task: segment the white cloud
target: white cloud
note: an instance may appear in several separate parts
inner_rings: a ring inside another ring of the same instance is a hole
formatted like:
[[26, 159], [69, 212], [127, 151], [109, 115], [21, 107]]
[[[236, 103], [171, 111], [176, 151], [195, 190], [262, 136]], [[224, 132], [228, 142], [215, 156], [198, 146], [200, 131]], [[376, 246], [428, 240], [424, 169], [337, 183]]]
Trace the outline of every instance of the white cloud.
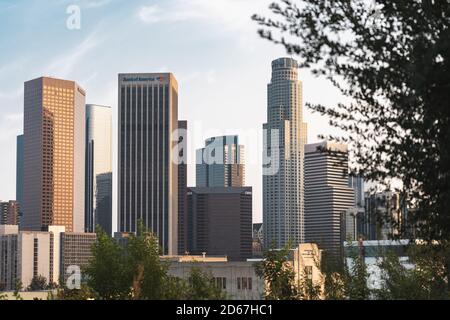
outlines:
[[228, 30], [233, 29], [252, 28], [256, 25], [251, 23], [251, 17], [255, 12], [255, 7], [260, 7], [265, 1], [268, 5], [272, 0], [257, 0], [258, 5], [255, 5], [256, 0], [166, 0], [163, 5], [155, 5], [141, 6], [138, 11], [138, 16], [141, 21], [145, 23], [175, 22], [190, 21], [199, 21], [218, 25]]
[[137, 14], [142, 22], [149, 24], [161, 22], [178, 22], [185, 21], [202, 18], [202, 14], [194, 10], [186, 8], [181, 8], [181, 10], [175, 11], [171, 10], [175, 7], [173, 3], [163, 8], [158, 5], [141, 6]]
[[158, 5], [152, 5], [150, 6], [142, 6], [139, 11], [138, 15], [141, 20], [146, 23], [155, 23], [161, 21], [161, 17], [159, 15], [160, 11], [161, 11]]
[[56, 4], [71, 5], [79, 5], [80, 7], [89, 9], [94, 8], [99, 8], [109, 4], [114, 0], [65, 0], [61, 0]]
[[91, 1], [87, 1], [87, 2], [84, 6], [87, 8], [96, 8], [104, 6], [109, 4], [112, 0], [89, 0]]

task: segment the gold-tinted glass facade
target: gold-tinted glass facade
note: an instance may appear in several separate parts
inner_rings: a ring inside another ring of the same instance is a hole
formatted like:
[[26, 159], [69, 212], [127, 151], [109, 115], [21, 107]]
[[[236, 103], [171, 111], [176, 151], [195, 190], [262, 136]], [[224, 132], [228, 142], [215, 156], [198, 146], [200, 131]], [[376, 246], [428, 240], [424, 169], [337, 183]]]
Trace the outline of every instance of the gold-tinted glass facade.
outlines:
[[74, 86], [70, 88], [62, 83], [56, 83], [52, 85], [44, 85], [43, 96], [43, 177], [43, 199], [42, 222], [45, 225], [64, 225], [70, 233], [73, 229], [72, 213], [73, 211], [73, 194], [74, 128]]
[[85, 213], [79, 211], [77, 203], [80, 202], [82, 208], [84, 201], [84, 175], [82, 174], [83, 182], [78, 178], [79, 172], [84, 172], [84, 130], [85, 124], [84, 115], [85, 93], [75, 82], [44, 77], [30, 81], [25, 84], [25, 108], [24, 117], [25, 121], [24, 148], [24, 230], [43, 230], [50, 225], [65, 226], [67, 232], [77, 231], [83, 228], [83, 221], [77, 217]]

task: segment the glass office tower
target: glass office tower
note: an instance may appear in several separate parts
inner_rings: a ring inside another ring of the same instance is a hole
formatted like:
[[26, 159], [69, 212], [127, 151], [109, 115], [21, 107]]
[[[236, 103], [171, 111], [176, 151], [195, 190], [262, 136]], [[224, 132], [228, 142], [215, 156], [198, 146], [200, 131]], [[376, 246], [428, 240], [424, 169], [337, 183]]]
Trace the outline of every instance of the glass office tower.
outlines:
[[24, 90], [24, 161], [23, 184], [23, 214], [21, 225], [24, 230], [45, 230], [49, 226], [64, 226], [67, 232], [84, 232], [85, 160], [85, 91], [73, 81], [63, 80], [46, 77], [42, 77], [37, 79], [26, 82]]
[[119, 232], [136, 232], [139, 220], [151, 231], [158, 236], [164, 254], [177, 254], [178, 243], [178, 164], [174, 159], [173, 151], [178, 142], [179, 137], [174, 135], [178, 126], [178, 85], [174, 76], [169, 73], [151, 73], [147, 74], [119, 74], [119, 159], [118, 168], [119, 172], [118, 181], [118, 224]]
[[112, 118], [111, 107], [89, 104], [86, 107], [86, 189], [85, 232], [95, 232], [95, 228], [98, 224], [107, 234], [112, 235]]
[[197, 150], [196, 155], [196, 187], [241, 187], [245, 186], [245, 169], [244, 146], [239, 144], [239, 139], [237, 135], [210, 137], [205, 142], [205, 147]]

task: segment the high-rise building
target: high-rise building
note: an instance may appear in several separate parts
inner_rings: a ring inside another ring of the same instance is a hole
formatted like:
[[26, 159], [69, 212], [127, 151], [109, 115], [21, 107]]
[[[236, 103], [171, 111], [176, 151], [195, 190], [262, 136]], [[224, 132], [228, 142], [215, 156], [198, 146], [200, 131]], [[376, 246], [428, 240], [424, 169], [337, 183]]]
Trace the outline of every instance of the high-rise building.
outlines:
[[[354, 190], [355, 198], [355, 207], [353, 212], [349, 212], [346, 219], [347, 229], [347, 235], [346, 240], [359, 240], [364, 233], [365, 198], [365, 186], [363, 177], [350, 175], [349, 178], [349, 186]], [[351, 228], [352, 232], [349, 232]]]
[[204, 253], [211, 255], [227, 255], [229, 260], [241, 261], [252, 257], [252, 187], [214, 187], [210, 188], [200, 187], [195, 188], [188, 188], [188, 213], [189, 217], [188, 228], [188, 240], [189, 246], [188, 250], [191, 254], [200, 255]]
[[187, 213], [188, 215], [187, 208], [187, 150], [188, 146], [187, 141], [187, 121], [180, 120], [178, 123], [179, 135], [179, 139], [178, 141], [181, 148], [179, 156], [180, 156], [180, 163], [178, 166], [178, 253], [181, 254], [185, 253], [187, 249], [187, 220], [188, 222]]
[[108, 235], [112, 235], [112, 178], [112, 172], [107, 173], [103, 173], [97, 174], [95, 178], [96, 182], [96, 208], [95, 221]]
[[253, 239], [252, 248], [253, 258], [262, 258], [263, 256], [263, 224], [261, 223], [254, 223], [253, 226]]
[[86, 107], [86, 188], [85, 229], [86, 232], [94, 232], [98, 224], [107, 234], [112, 235], [112, 118], [111, 107], [89, 104]]
[[5, 225], [18, 225], [19, 223], [19, 207], [20, 209], [18, 202], [13, 200], [9, 200], [11, 201], [0, 201], [0, 224]]
[[239, 145], [239, 141], [238, 136], [223, 136], [219, 137], [214, 137], [210, 138], [205, 141], [205, 147], [197, 150], [196, 157], [196, 187], [243, 187], [245, 184], [245, 171], [244, 146]]
[[23, 140], [24, 136], [23, 135], [19, 135], [18, 137], [17, 135], [16, 156], [16, 201], [18, 202], [19, 208], [19, 219], [18, 223], [20, 224], [20, 218], [22, 215], [22, 211], [21, 206], [23, 202], [23, 174], [24, 166], [23, 168], [24, 162], [24, 149]]
[[346, 145], [328, 142], [309, 144], [305, 146], [305, 237], [307, 242], [318, 244], [320, 249], [324, 250], [330, 257], [337, 258], [342, 255], [342, 248], [343, 243], [346, 239], [346, 216], [352, 212], [355, 207], [355, 199], [354, 190], [348, 186], [348, 153]]
[[267, 122], [264, 126], [265, 133], [264, 154], [267, 158], [264, 162], [263, 171], [263, 209], [264, 239], [266, 248], [275, 245], [278, 249], [292, 240], [294, 247], [304, 241], [304, 179], [303, 174], [304, 146], [307, 140], [307, 125], [303, 122], [302, 107], [302, 83], [298, 79], [298, 63], [292, 58], [281, 58], [272, 62], [272, 78], [268, 88]]
[[388, 191], [383, 192], [373, 193], [368, 192], [366, 193], [365, 202], [365, 212], [361, 224], [360, 235], [366, 240], [389, 240], [395, 237], [406, 237], [411, 236], [411, 230], [407, 220], [408, 211], [399, 193]]
[[349, 178], [349, 185], [353, 190], [354, 188], [355, 198], [355, 203], [358, 208], [364, 208], [365, 206], [365, 189], [364, 178], [360, 176], [356, 176], [350, 175]]
[[68, 232], [74, 231], [79, 232], [84, 231], [85, 159], [85, 91], [73, 81], [63, 80], [45, 77], [26, 82], [24, 92], [24, 157], [23, 200], [23, 215], [21, 223], [22, 229], [35, 231], [44, 230], [51, 225], [64, 226]]
[[119, 172], [118, 181], [118, 232], [136, 232], [139, 220], [151, 231], [158, 236], [164, 254], [176, 254], [178, 247], [178, 167], [173, 152], [178, 142], [178, 137], [172, 137], [178, 126], [178, 84], [172, 73], [152, 73], [148, 74], [119, 74], [119, 141], [118, 168]]
[[95, 233], [62, 233], [60, 239], [60, 270], [61, 278], [66, 282], [72, 273], [70, 269], [71, 267], [75, 266], [81, 270], [88, 266], [93, 256], [92, 251], [92, 246], [96, 241], [97, 237]]

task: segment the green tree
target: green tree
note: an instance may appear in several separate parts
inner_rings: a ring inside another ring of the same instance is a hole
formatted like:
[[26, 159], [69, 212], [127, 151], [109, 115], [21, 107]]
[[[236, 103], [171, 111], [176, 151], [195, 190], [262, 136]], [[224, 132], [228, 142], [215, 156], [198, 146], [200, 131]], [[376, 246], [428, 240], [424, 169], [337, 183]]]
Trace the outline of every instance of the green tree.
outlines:
[[226, 300], [227, 296], [225, 292], [217, 286], [211, 273], [204, 271], [197, 267], [193, 267], [190, 272], [189, 277], [188, 284], [186, 292], [186, 300]]
[[449, 246], [447, 242], [443, 243], [424, 243], [411, 246], [408, 253], [412, 263], [414, 263], [416, 267], [414, 271], [415, 278], [417, 278], [421, 288], [424, 293], [424, 299], [439, 300], [446, 300], [450, 298], [449, 281], [448, 272], [449, 268], [448, 264], [450, 252]]
[[165, 294], [165, 284], [169, 281], [167, 273], [168, 268], [168, 264], [160, 260], [160, 250], [158, 238], [148, 231], [140, 221], [136, 235], [132, 235], [129, 240], [126, 248], [127, 254], [127, 271], [132, 278], [133, 298], [139, 300], [141, 299], [156, 300], [163, 298]]
[[27, 291], [41, 291], [46, 290], [48, 289], [47, 280], [46, 278], [40, 275], [33, 277], [30, 284], [27, 289]]
[[116, 241], [99, 229], [97, 233], [97, 241], [93, 247], [93, 257], [85, 271], [87, 278], [87, 283], [79, 290], [69, 290], [65, 288], [59, 291], [56, 298], [75, 300], [97, 299], [112, 300], [119, 299], [150, 300], [171, 299], [175, 300], [198, 299], [222, 299], [226, 297], [224, 293], [213, 285], [210, 275], [200, 271], [192, 271], [190, 275], [191, 282], [168, 275], [169, 262], [162, 260], [160, 256], [161, 252], [158, 238], [145, 228], [142, 222], [138, 222], [138, 228], [136, 234], [132, 234], [123, 245], [119, 245]]
[[343, 260], [337, 259], [334, 257], [329, 255], [327, 251], [322, 252], [321, 267], [321, 271], [324, 277], [324, 296], [326, 300], [342, 300], [346, 299], [346, 290], [345, 282], [346, 278], [344, 276], [345, 266]]
[[15, 289], [13, 295], [14, 296], [16, 300], [23, 300], [22, 295], [21, 297], [20, 293], [23, 289], [23, 285], [21, 281], [19, 280], [16, 281]]
[[82, 284], [80, 289], [75, 289], [61, 288], [57, 289], [57, 290], [56, 294], [50, 293], [48, 299], [49, 300], [73, 300], [78, 301], [89, 300], [94, 299], [94, 300], [98, 298], [97, 294], [86, 284]]
[[131, 289], [131, 280], [129, 272], [127, 272], [124, 250], [118, 243], [104, 232], [99, 230], [97, 234], [97, 239], [92, 248], [92, 253], [93, 257], [89, 264], [84, 271], [87, 277], [87, 284], [91, 289], [97, 293], [99, 299], [107, 300], [126, 299], [129, 297]]
[[344, 272], [342, 278], [344, 282], [345, 294], [346, 298], [352, 300], [366, 300], [371, 298], [372, 293], [368, 286], [368, 280], [369, 276], [366, 263], [365, 262], [365, 258], [361, 251], [361, 248], [354, 247], [350, 249], [349, 263], [347, 259], [344, 265]]
[[388, 252], [385, 256], [380, 259], [378, 265], [381, 271], [381, 288], [374, 290], [375, 298], [381, 300], [409, 300], [424, 299], [424, 292], [421, 287], [415, 268], [406, 268], [401, 262], [398, 256], [392, 252]]
[[164, 294], [163, 298], [161, 299], [168, 300], [188, 300], [187, 295], [189, 288], [189, 284], [187, 283], [189, 282], [184, 279], [178, 278], [179, 277], [168, 276], [166, 279]]
[[299, 299], [304, 300], [321, 300], [323, 295], [322, 282], [323, 279], [317, 282], [314, 282], [306, 266], [302, 271], [302, 272], [299, 278], [298, 290], [299, 294]]
[[279, 250], [274, 249], [274, 247], [265, 251], [263, 255], [263, 261], [256, 263], [255, 268], [257, 275], [265, 281], [265, 298], [268, 300], [295, 300], [299, 298], [299, 290], [295, 280], [295, 273], [292, 266], [289, 262], [289, 258], [290, 244]]

